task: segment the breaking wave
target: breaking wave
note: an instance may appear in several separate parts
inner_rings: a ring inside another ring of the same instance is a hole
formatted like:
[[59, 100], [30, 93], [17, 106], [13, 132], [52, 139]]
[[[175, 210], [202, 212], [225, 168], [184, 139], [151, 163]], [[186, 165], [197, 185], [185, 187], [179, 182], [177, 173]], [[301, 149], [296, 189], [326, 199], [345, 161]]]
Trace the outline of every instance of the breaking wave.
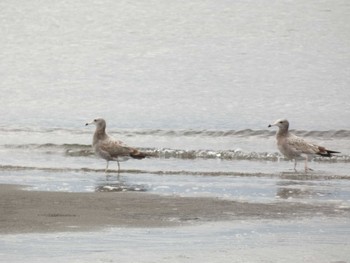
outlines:
[[[147, 154], [149, 158], [153, 158], [204, 159], [239, 160], [266, 161], [277, 161], [285, 158], [276, 150], [271, 150], [271, 152], [252, 152], [244, 151], [238, 148], [227, 150], [216, 150], [208, 149], [204, 144], [203, 149], [198, 150], [198, 148], [194, 150], [182, 149], [185, 146], [179, 146], [181, 149], [161, 148], [138, 148]], [[117, 137], [138, 137], [141, 141], [143, 136], [165, 137], [165, 139], [172, 137], [178, 138], [189, 137], [202, 137], [204, 142], [210, 137], [215, 139], [226, 138], [229, 143], [232, 138], [255, 138], [258, 144], [260, 138], [273, 138], [275, 134], [276, 130], [254, 130], [250, 129], [238, 130], [173, 130], [151, 129], [127, 129], [115, 130], [111, 129], [109, 132]], [[29, 144], [10, 144], [0, 145], [0, 149], [8, 149], [38, 152], [42, 154], [59, 154], [68, 157], [88, 157], [94, 155], [91, 145], [77, 144], [72, 143], [68, 144], [42, 143], [44, 144], [34, 143]], [[0, 127], [0, 134], [11, 135], [13, 139], [17, 136], [24, 138], [28, 135], [35, 134], [34, 139], [41, 138], [42, 133], [52, 137], [59, 136], [63, 142], [65, 138], [74, 135], [92, 136], [92, 130], [52, 128], [47, 129], [37, 128], [14, 128]], [[297, 131], [292, 131], [299, 136], [316, 138], [321, 139], [344, 139], [347, 144], [350, 137], [350, 130], [309, 131]], [[330, 158], [315, 157], [314, 160], [324, 162], [350, 162], [350, 155], [339, 154]]]
[[[148, 158], [162, 158], [167, 159], [171, 158], [182, 159], [210, 159], [233, 160], [269, 161], [277, 161], [285, 159], [280, 153], [276, 152], [271, 153], [267, 152], [245, 152], [241, 150], [207, 150], [209, 149], [197, 150], [174, 149], [166, 148], [140, 148], [138, 149], [146, 154]], [[47, 154], [62, 154], [68, 157], [80, 157], [93, 156], [94, 154], [91, 145], [73, 144], [55, 144], [50, 143], [46, 144], [36, 144], [14, 145], [4, 145], [5, 148], [12, 149], [20, 149], [32, 151], [38, 151]], [[350, 155], [343, 155], [339, 154], [328, 158], [314, 156], [314, 161], [327, 162], [350, 162]]]

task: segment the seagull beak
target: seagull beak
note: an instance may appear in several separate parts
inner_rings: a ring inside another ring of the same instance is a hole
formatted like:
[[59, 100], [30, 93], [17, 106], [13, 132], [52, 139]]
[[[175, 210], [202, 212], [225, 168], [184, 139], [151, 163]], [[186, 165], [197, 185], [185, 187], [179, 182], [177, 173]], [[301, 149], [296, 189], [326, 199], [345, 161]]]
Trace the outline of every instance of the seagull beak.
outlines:
[[92, 122], [84, 124], [86, 125], [84, 126], [87, 126], [95, 123], [94, 122], [93, 120]]
[[277, 121], [276, 123], [270, 124], [269, 123], [268, 128], [272, 128], [270, 127], [277, 126], [278, 127], [277, 123], [278, 125]]

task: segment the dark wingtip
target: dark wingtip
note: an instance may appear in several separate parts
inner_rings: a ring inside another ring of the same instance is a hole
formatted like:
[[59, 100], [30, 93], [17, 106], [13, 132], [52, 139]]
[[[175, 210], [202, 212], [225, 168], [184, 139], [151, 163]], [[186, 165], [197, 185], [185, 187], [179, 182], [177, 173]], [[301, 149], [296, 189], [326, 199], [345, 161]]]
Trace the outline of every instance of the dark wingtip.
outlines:
[[143, 159], [148, 156], [147, 155], [147, 154], [140, 152], [134, 152], [136, 153], [131, 153], [130, 156], [135, 159]]
[[340, 153], [342, 152], [335, 151], [327, 150], [328, 153]]
[[318, 155], [325, 157], [330, 157], [334, 156], [331, 154], [337, 153], [341, 153], [337, 151], [328, 150], [324, 150], [324, 151], [318, 153]]

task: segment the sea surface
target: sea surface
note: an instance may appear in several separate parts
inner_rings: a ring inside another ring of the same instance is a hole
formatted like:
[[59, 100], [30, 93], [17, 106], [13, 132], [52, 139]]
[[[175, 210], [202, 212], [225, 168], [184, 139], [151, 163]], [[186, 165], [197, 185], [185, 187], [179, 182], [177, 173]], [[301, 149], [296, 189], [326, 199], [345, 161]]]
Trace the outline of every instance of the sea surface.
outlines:
[[[0, 2], [0, 74], [0, 183], [30, 186], [30, 190], [81, 192], [108, 191], [141, 191], [165, 195], [202, 196], [252, 202], [293, 202], [335, 204], [341, 207], [350, 207], [350, 1], [246, 1], [208, 0], [94, 1], [5, 1]], [[306, 175], [303, 171], [303, 161], [298, 164], [297, 173], [292, 169], [294, 164], [279, 154], [275, 144], [275, 130], [266, 126], [280, 118], [288, 118], [293, 133], [342, 153], [330, 158], [314, 158], [308, 165], [314, 169]], [[94, 156], [91, 147], [94, 128], [84, 124], [97, 117], [104, 117], [107, 122], [107, 131], [116, 138], [152, 155], [144, 160], [131, 160], [121, 163], [121, 175], [116, 174], [116, 163], [111, 163], [108, 175], [104, 173], [106, 162]], [[333, 252], [350, 244], [350, 240], [339, 234], [350, 224], [325, 218], [315, 222], [333, 233], [330, 247]], [[164, 229], [169, 246], [162, 247], [164, 258], [149, 253], [149, 261], [163, 259], [170, 255], [167, 262], [192, 261], [198, 256], [197, 250], [178, 255], [171, 247], [171, 240], [180, 241]], [[328, 245], [315, 242], [311, 254], [301, 253], [305, 258], [315, 256], [315, 262], [350, 261], [350, 253], [340, 253], [343, 257], [315, 255], [316, 251]], [[277, 235], [283, 236], [300, 223], [308, 230], [308, 222], [281, 223], [283, 229]], [[217, 224], [211, 234], [221, 240], [215, 251], [228, 249], [228, 243], [219, 238], [222, 230]], [[199, 230], [186, 240], [190, 243], [201, 235], [209, 240], [208, 226], [205, 231]], [[252, 239], [245, 239], [241, 248], [256, 249]], [[293, 240], [285, 246], [285, 251], [294, 250]], [[264, 225], [265, 233], [277, 233], [268, 225]], [[163, 231], [151, 234], [161, 242]], [[235, 262], [246, 262], [253, 259], [246, 255]], [[266, 257], [266, 262], [282, 262], [274, 260], [278, 255]], [[199, 251], [212, 245], [208, 243], [197, 245]], [[310, 241], [313, 234], [306, 232], [302, 239]], [[34, 263], [33, 251], [23, 250], [24, 256], [31, 255]], [[134, 230], [133, 234], [142, 239], [144, 234]], [[278, 245], [278, 239], [273, 238], [269, 246]], [[124, 247], [123, 259], [127, 258], [129, 249]], [[17, 259], [3, 251], [11, 261]], [[93, 261], [105, 262], [94, 255]], [[20, 247], [24, 244], [19, 242], [11, 245]], [[72, 259], [68, 256], [61, 259], [65, 261]], [[295, 262], [289, 257], [284, 262]], [[66, 251], [63, 244], [58, 250]], [[226, 262], [220, 256], [218, 262]], [[113, 244], [119, 244], [120, 240], [116, 239]]]

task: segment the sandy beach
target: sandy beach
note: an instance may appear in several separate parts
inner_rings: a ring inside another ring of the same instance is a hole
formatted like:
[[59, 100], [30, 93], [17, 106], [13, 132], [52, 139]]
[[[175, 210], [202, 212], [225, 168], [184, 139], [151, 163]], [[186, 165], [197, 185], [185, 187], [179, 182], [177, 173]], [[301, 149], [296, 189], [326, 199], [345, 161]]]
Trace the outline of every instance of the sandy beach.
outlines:
[[98, 192], [92, 193], [41, 192], [23, 190], [20, 186], [6, 185], [0, 185], [0, 233], [19, 233], [69, 231], [90, 231], [109, 226], [124, 227], [157, 227], [178, 226], [197, 222], [220, 221], [250, 219], [282, 219], [321, 216], [349, 216], [350, 212], [348, 208], [341, 209], [328, 205], [316, 205], [284, 202], [271, 204], [262, 204], [241, 202], [211, 198], [199, 198], [172, 196], [163, 196], [146, 193], [129, 192], [109, 193]]

